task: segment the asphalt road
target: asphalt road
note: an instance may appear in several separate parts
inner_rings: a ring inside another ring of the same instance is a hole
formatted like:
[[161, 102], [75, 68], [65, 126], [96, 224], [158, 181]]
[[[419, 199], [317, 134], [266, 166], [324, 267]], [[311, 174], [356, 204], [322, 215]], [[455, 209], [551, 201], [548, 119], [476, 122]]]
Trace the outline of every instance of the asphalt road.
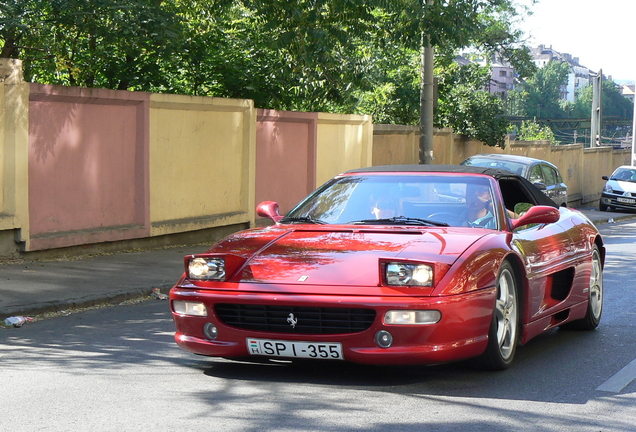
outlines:
[[203, 358], [179, 350], [173, 340], [173, 326], [166, 301], [155, 300], [135, 305], [106, 308], [35, 322], [18, 329], [0, 329], [0, 386], [3, 390], [0, 431], [44, 430], [49, 431], [173, 431], [177, 430], [282, 431], [314, 430], [325, 431], [520, 431], [633, 432], [636, 424], [636, 372], [634, 367], [636, 356], [636, 293], [632, 267], [636, 257], [636, 223], [622, 222], [601, 227], [609, 250], [605, 272], [605, 305], [601, 325], [595, 332], [551, 331], [518, 350], [515, 364], [508, 371], [492, 373], [470, 370], [460, 364], [429, 367], [368, 367], [339, 362], [276, 362], [262, 364]]

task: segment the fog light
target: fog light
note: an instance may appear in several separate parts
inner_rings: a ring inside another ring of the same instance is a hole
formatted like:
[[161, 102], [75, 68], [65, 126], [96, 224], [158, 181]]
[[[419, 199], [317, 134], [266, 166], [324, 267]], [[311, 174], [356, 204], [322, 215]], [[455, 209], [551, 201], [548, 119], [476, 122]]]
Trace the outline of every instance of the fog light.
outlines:
[[207, 316], [207, 310], [204, 304], [200, 302], [183, 301], [179, 300], [174, 300], [172, 303], [174, 312], [182, 315], [199, 316], [203, 317]]
[[375, 341], [378, 346], [382, 348], [388, 348], [392, 345], [393, 339], [392, 335], [387, 331], [385, 330], [381, 330], [376, 333], [375, 337]]
[[419, 325], [434, 324], [440, 321], [441, 317], [441, 312], [436, 310], [391, 310], [386, 312], [384, 319], [384, 323], [390, 325]]
[[205, 323], [203, 327], [203, 331], [206, 338], [210, 340], [214, 340], [217, 338], [218, 334], [218, 329], [211, 323]]

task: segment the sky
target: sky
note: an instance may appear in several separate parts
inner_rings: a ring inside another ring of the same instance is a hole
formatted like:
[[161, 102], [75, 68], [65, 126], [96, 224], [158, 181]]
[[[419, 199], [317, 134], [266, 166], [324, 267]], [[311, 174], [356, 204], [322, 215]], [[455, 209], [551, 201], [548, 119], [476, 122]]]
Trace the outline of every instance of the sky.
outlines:
[[[542, 43], [561, 53], [567, 53], [579, 58], [579, 63], [595, 72], [601, 70], [605, 76], [610, 76], [617, 82], [636, 81], [636, 0], [541, 0], [530, 8], [535, 13], [519, 24], [529, 38], [527, 45], [534, 47]], [[521, 4], [530, 5], [530, 0], [517, 0]]]

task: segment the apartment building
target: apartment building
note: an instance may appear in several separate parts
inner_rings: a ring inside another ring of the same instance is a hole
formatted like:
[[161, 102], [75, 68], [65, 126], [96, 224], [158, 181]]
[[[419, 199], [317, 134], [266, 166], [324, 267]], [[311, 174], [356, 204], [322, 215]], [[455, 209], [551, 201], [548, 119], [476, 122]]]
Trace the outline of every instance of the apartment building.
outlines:
[[561, 99], [571, 102], [576, 102], [577, 93], [581, 88], [585, 87], [591, 83], [591, 77], [597, 75], [586, 67], [580, 64], [578, 57], [574, 57], [568, 53], [561, 53], [553, 49], [552, 46], [540, 45], [531, 49], [531, 55], [536, 66], [541, 68], [545, 66], [551, 61], [557, 61], [569, 64], [568, 82], [561, 87]]
[[[581, 64], [578, 57], [574, 57], [568, 53], [562, 53], [555, 50], [550, 46], [540, 45], [529, 50], [536, 66], [540, 68], [544, 67], [551, 61], [556, 61], [567, 63], [569, 67], [569, 71], [567, 83], [563, 84], [560, 90], [560, 99], [571, 102], [575, 102], [579, 90], [589, 85], [597, 74]], [[488, 65], [491, 69], [491, 80], [486, 90], [492, 94], [496, 95], [505, 100], [509, 91], [518, 87], [520, 83], [514, 68], [509, 64], [497, 58], [469, 60], [466, 56], [458, 56], [455, 61], [460, 64], [467, 64], [473, 62], [483, 66]]]
[[621, 91], [622, 95], [634, 103], [634, 101], [636, 90], [636, 85], [632, 84], [622, 84], [621, 87]]
[[508, 91], [515, 89], [517, 81], [517, 76], [513, 67], [497, 58], [487, 59], [477, 59], [472, 61], [463, 56], [457, 56], [455, 60], [459, 65], [465, 65], [473, 62], [481, 66], [489, 66], [491, 69], [491, 78], [485, 90], [503, 99], [506, 99]]
[[508, 91], [515, 89], [516, 79], [516, 74], [513, 67], [505, 62], [496, 61], [491, 64], [492, 71], [489, 89], [490, 93], [500, 96], [502, 99], [506, 99]]

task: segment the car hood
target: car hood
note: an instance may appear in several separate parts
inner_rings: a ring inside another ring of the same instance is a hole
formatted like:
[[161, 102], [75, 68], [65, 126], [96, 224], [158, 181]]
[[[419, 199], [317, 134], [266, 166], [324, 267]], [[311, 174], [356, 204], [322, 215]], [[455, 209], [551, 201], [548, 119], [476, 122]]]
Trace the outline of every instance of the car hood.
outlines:
[[237, 282], [257, 283], [356, 286], [377, 286], [380, 282], [380, 259], [412, 260], [452, 265], [467, 248], [490, 231], [471, 228], [438, 228], [428, 229], [404, 227], [393, 227], [366, 229], [339, 229], [317, 227], [288, 229], [276, 228], [249, 231], [232, 236], [212, 248], [209, 252], [218, 253], [226, 252], [241, 256], [247, 260], [241, 270], [230, 279]]
[[607, 183], [612, 189], [617, 190], [621, 190], [625, 192], [636, 193], [636, 183], [627, 181], [613, 180], [609, 180]]

